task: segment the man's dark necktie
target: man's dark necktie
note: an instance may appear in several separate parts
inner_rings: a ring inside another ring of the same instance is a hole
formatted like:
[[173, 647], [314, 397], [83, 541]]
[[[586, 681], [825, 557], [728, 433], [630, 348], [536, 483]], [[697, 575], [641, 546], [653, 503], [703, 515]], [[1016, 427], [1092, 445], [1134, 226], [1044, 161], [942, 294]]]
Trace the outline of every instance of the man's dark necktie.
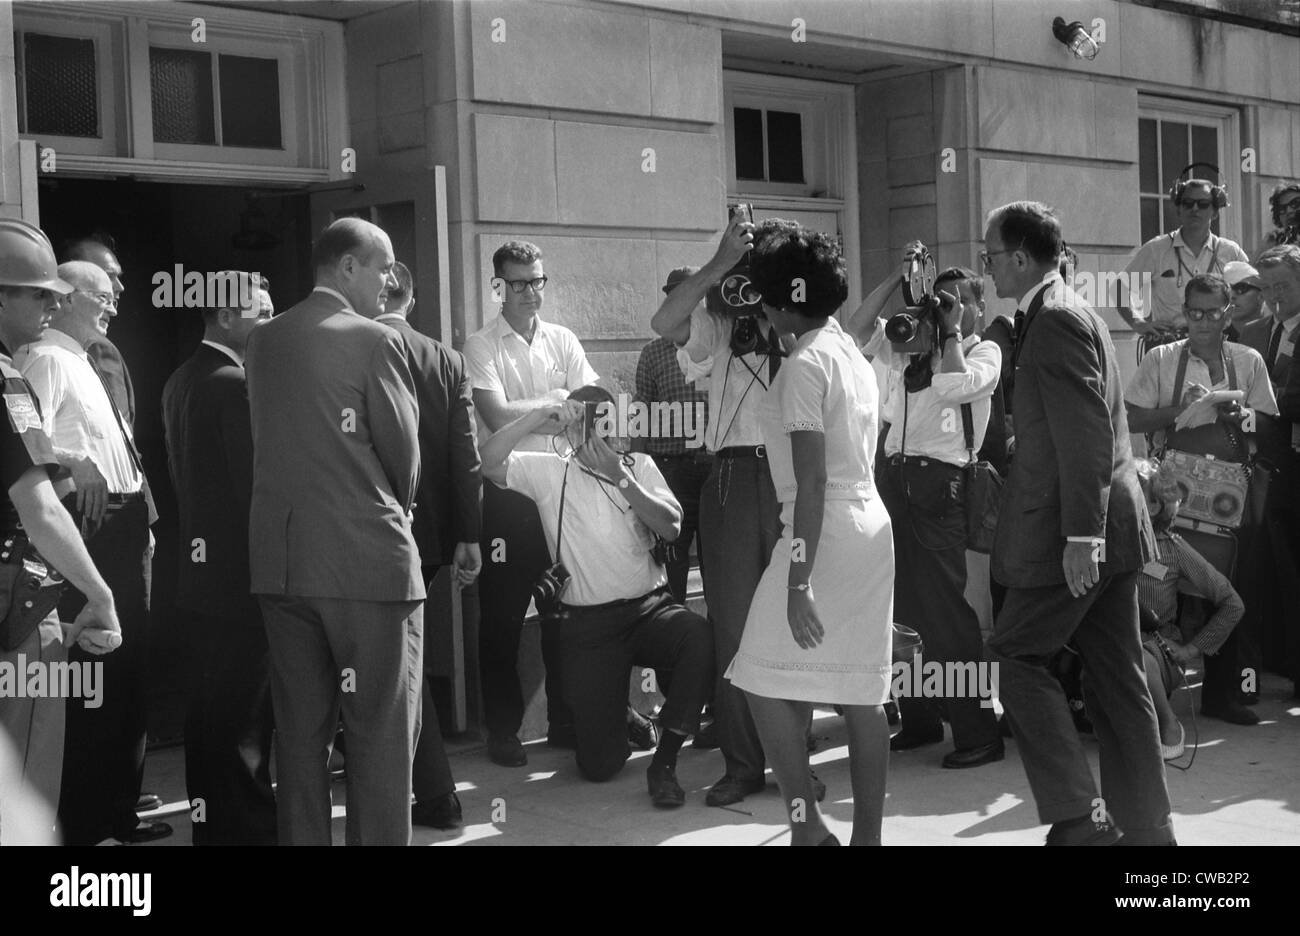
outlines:
[[1266, 370], [1271, 376], [1275, 364], [1279, 349], [1283, 328], [1283, 324], [1279, 322], [1274, 325], [1265, 356]]
[[1013, 347], [1018, 347], [1023, 335], [1025, 319], [1025, 310], [1017, 309], [1014, 315], [1013, 326]]
[[103, 387], [109, 403], [133, 464], [143, 479], [144, 475], [141, 459], [130, 434], [126, 431], [122, 418], [107, 382], [102, 372], [94, 360], [88, 356], [87, 359]]

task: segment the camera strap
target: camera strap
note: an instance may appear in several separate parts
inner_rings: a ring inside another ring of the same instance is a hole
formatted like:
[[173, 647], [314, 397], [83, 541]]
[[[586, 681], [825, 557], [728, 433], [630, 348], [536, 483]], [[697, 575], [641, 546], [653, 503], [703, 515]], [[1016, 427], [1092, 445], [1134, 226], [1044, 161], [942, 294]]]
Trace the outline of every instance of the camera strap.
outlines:
[[565, 497], [567, 489], [567, 479], [570, 463], [566, 460], [562, 484], [557, 527], [557, 538], [554, 562], [562, 562], [560, 550], [561, 550]]

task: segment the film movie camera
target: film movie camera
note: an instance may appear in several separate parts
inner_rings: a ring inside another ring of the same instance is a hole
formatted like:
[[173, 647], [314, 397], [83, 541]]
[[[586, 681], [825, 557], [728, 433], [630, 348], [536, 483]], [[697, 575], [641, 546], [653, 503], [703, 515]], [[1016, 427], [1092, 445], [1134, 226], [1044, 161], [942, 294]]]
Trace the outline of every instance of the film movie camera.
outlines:
[[[718, 288], [722, 311], [732, 316], [731, 350], [734, 355], [756, 354], [774, 358], [784, 356], [779, 344], [772, 342], [765, 333], [761, 304], [763, 297], [750, 278], [750, 256], [748, 252], [724, 276]], [[752, 206], [748, 202], [731, 206], [729, 220], [739, 217], [747, 223], [753, 224]]]

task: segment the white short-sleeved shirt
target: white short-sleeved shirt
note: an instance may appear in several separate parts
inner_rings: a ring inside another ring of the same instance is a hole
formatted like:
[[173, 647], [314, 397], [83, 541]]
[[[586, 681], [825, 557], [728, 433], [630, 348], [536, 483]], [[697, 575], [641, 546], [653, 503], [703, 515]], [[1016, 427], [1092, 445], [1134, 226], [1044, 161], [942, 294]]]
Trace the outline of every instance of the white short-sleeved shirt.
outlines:
[[[561, 494], [567, 472], [561, 551], [559, 558], [572, 577], [561, 599], [566, 605], [585, 606], [639, 597], [667, 584], [665, 569], [656, 564], [650, 553], [655, 537], [634, 512], [616, 485], [601, 482], [583, 470], [577, 459], [564, 459], [550, 452], [515, 452], [507, 458], [506, 487], [530, 497], [537, 505], [550, 551], [555, 556]], [[632, 472], [644, 489], [671, 503], [678, 503], [653, 460], [643, 453], [634, 453]]]
[[[941, 373], [936, 364], [930, 387], [910, 394], [906, 391], [904, 374], [910, 355], [896, 353], [884, 335], [884, 322], [878, 319], [875, 331], [862, 350], [887, 368], [886, 393], [881, 418], [890, 425], [885, 444], [885, 453], [932, 458], [957, 467], [970, 462], [961, 416], [961, 404], [971, 404], [974, 449], [977, 453], [983, 444], [991, 409], [991, 399], [1001, 375], [1001, 351], [996, 343], [970, 336], [964, 340], [963, 347], [967, 368], [962, 373]], [[904, 441], [904, 405], [906, 401], [906, 437]]]
[[[1193, 257], [1190, 248], [1184, 243], [1180, 229], [1170, 234], [1162, 234], [1150, 240], [1137, 249], [1125, 267], [1125, 274], [1149, 273], [1151, 277], [1151, 310], [1141, 310], [1148, 320], [1186, 326], [1186, 320], [1182, 310], [1186, 284], [1195, 274], [1212, 273], [1222, 276], [1225, 264], [1234, 261], [1250, 262], [1248, 256], [1233, 240], [1210, 234], [1200, 253]], [[1140, 294], [1143, 302], [1148, 301], [1144, 289]], [[1138, 285], [1130, 281], [1131, 290]]]
[[792, 354], [783, 363], [760, 411], [764, 442], [778, 500], [783, 503], [794, 502], [797, 492], [790, 433], [797, 431], [817, 431], [824, 432], [827, 482], [825, 496], [829, 500], [853, 500], [874, 498], [873, 462], [878, 434], [878, 392], [874, 370], [833, 317], [824, 326], [801, 335]]
[[[1187, 343], [1186, 339], [1155, 347], [1144, 356], [1125, 393], [1125, 402], [1147, 410], [1173, 406], [1179, 389], [1174, 387], [1180, 355]], [[1224, 355], [1230, 355], [1237, 381], [1237, 388], [1246, 394], [1243, 406], [1271, 416], [1278, 415], [1277, 401], [1262, 356], [1251, 347], [1226, 340], [1223, 345]], [[1231, 387], [1226, 365], [1223, 379], [1212, 386], [1208, 365], [1194, 354], [1189, 353], [1183, 388], [1195, 382], [1211, 390], [1225, 390]], [[1216, 419], [1214, 413], [1208, 413], [1189, 424], [1188, 429], [1211, 423]], [[1163, 441], [1163, 430], [1154, 434], [1157, 442]]]
[[[579, 339], [569, 328], [538, 319], [532, 343], [527, 342], [502, 315], [467, 339], [463, 351], [472, 390], [503, 391], [507, 402], [538, 398], [558, 389], [570, 391], [595, 383], [600, 378], [588, 361]], [[516, 450], [548, 451], [551, 436], [534, 434], [527, 436]], [[492, 433], [478, 410], [478, 439], [481, 445]]]
[[736, 446], [755, 446], [764, 443], [759, 417], [759, 409], [768, 391], [769, 363], [766, 357], [754, 354], [735, 356], [729, 348], [733, 319], [714, 315], [703, 308], [696, 308], [692, 314], [689, 341], [678, 352], [678, 361], [687, 382], [708, 391], [708, 418], [704, 441], [707, 451], [715, 452], [722, 448]]

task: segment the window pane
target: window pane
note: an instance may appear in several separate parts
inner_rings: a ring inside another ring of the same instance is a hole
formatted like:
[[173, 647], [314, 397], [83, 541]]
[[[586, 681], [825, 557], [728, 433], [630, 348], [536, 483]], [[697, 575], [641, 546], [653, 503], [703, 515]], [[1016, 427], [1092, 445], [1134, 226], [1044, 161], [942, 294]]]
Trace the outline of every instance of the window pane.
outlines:
[[205, 52], [150, 47], [151, 94], [153, 133], [156, 142], [170, 143], [215, 144], [215, 134], [211, 55]]
[[25, 132], [94, 138], [99, 136], [94, 40], [51, 36], [28, 33], [24, 37], [24, 66], [26, 114]]
[[1153, 119], [1139, 119], [1139, 166], [1140, 180], [1139, 191], [1145, 193], [1154, 193], [1160, 191], [1157, 159], [1158, 155], [1156, 123]]
[[1163, 232], [1171, 232], [1181, 226], [1177, 216], [1177, 211], [1171, 199], [1165, 197], [1162, 201], [1163, 213]]
[[280, 148], [281, 142], [278, 60], [228, 55], [222, 54], [219, 63], [219, 74], [223, 146]]
[[1144, 243], [1161, 233], [1160, 224], [1160, 207], [1162, 199], [1155, 197], [1144, 197], [1140, 199], [1141, 217], [1141, 243]]
[[767, 131], [769, 182], [804, 183], [801, 114], [769, 110], [767, 114]]
[[1167, 191], [1179, 177], [1181, 169], [1191, 161], [1189, 157], [1188, 126], [1185, 122], [1161, 121], [1161, 166], [1162, 170], [1161, 191]]
[[750, 180], [764, 180], [762, 112], [756, 108], [734, 108], [734, 136], [736, 171], [737, 179]]
[[[1216, 127], [1192, 126], [1192, 161], [1201, 162], [1217, 165], [1218, 161], [1218, 149], [1217, 145], [1218, 133]], [[1220, 175], [1203, 166], [1198, 166], [1193, 173], [1198, 177], [1207, 178], [1216, 183], [1220, 182]]]

